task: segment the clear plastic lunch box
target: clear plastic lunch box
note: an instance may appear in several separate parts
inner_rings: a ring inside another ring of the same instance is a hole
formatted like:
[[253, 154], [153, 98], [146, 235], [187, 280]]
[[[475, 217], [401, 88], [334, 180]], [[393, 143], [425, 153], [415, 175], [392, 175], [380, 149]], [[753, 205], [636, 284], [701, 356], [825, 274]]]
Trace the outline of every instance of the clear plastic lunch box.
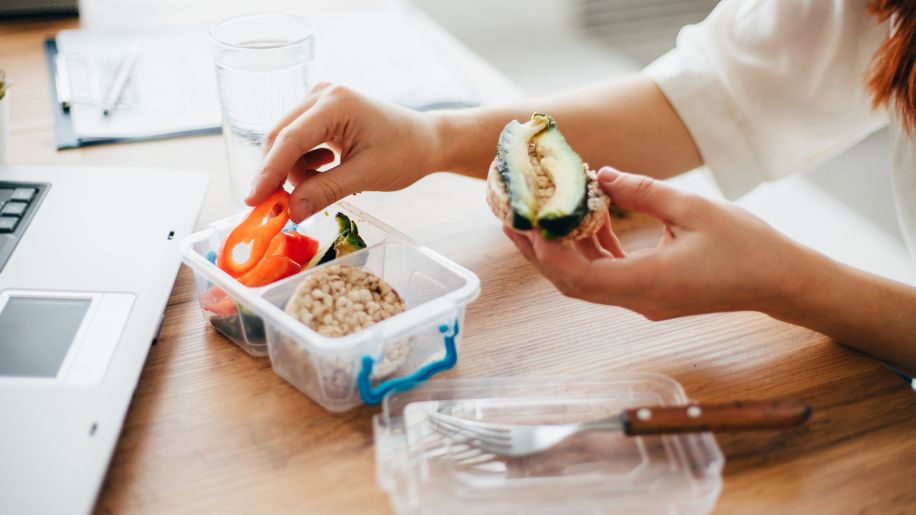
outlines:
[[502, 423], [555, 424], [594, 420], [615, 415], [627, 408], [640, 406], [679, 405], [689, 402], [680, 385], [666, 376], [648, 373], [616, 373], [600, 379], [576, 377], [452, 379], [431, 381], [410, 391], [391, 393], [383, 402], [383, 411], [374, 417], [377, 478], [397, 514], [560, 514], [699, 514], [712, 512], [722, 487], [721, 476], [724, 459], [714, 437], [708, 433], [630, 437], [621, 432], [599, 431], [580, 433], [542, 453], [519, 458], [498, 457], [438, 433], [428, 419], [431, 409], [470, 419]]
[[[368, 247], [323, 265], [342, 264], [363, 267], [391, 284], [406, 301], [407, 308], [404, 312], [345, 337], [331, 338], [320, 335], [285, 312], [285, 304], [304, 278], [317, 269], [311, 269], [266, 286], [255, 288], [246, 287], [211, 263], [209, 259], [240, 220], [242, 215], [220, 220], [204, 230], [186, 237], [181, 246], [182, 259], [194, 272], [198, 298], [205, 316], [215, 327], [248, 353], [257, 356], [269, 355], [274, 372], [330, 411], [344, 411], [362, 403], [377, 404], [388, 391], [408, 389], [424, 381], [437, 372], [455, 366], [466, 305], [476, 299], [480, 289], [478, 276], [439, 254], [419, 244], [376, 219], [345, 203], [339, 203], [301, 223], [296, 230], [317, 240], [323, 245], [334, 240], [338, 230], [334, 215], [339, 211], [355, 222]], [[235, 307], [228, 312], [214, 313], [208, 309], [206, 300], [217, 287], [232, 299]]]

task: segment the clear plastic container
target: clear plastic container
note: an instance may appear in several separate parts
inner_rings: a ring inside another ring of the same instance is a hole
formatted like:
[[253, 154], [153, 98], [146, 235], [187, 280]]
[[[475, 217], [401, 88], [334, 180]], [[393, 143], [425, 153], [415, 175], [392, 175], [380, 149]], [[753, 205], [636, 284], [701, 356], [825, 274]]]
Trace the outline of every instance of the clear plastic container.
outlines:
[[663, 436], [629, 437], [620, 432], [600, 431], [581, 433], [540, 454], [519, 458], [496, 457], [438, 434], [428, 419], [429, 410], [440, 410], [468, 419], [508, 423], [563, 423], [587, 421], [614, 415], [627, 408], [643, 405], [675, 405], [689, 402], [679, 384], [664, 375], [641, 373], [619, 373], [599, 380], [575, 377], [547, 378], [506, 378], [434, 380], [408, 392], [395, 392], [385, 399], [382, 412], [374, 417], [377, 476], [381, 487], [388, 492], [394, 512], [403, 515], [462, 513], [489, 514], [609, 514], [613, 513], [666, 514], [698, 514], [711, 512], [721, 490], [721, 472], [724, 460], [713, 436], [707, 433]]
[[190, 235], [181, 242], [180, 249], [184, 263], [188, 265], [194, 273], [197, 296], [204, 316], [216, 329], [249, 354], [258, 357], [267, 356], [266, 334], [263, 321], [254, 311], [251, 305], [254, 299], [260, 296], [262, 288], [250, 288], [243, 285], [221, 270], [208, 259], [208, 254], [219, 252], [222, 243], [245, 215], [240, 214], [211, 223], [206, 229]]
[[[406, 301], [407, 308], [404, 312], [345, 337], [331, 338], [320, 335], [284, 312], [285, 304], [300, 283], [317, 267], [263, 287], [247, 288], [207, 260], [209, 251], [218, 251], [221, 243], [240, 220], [241, 215], [216, 222], [205, 230], [188, 236], [181, 246], [183, 259], [193, 270], [201, 306], [210, 323], [246, 351], [257, 356], [269, 354], [276, 373], [330, 411], [345, 411], [363, 402], [376, 403], [391, 389], [406, 389], [424, 381], [437, 372], [453, 366], [456, 360], [466, 305], [478, 297], [480, 286], [476, 275], [435, 252], [420, 245], [376, 219], [345, 203], [339, 203], [301, 223], [297, 230], [325, 244], [335, 238], [338, 229], [333, 215], [340, 211], [356, 223], [367, 248], [328, 263], [363, 267], [391, 284]], [[212, 308], [214, 287], [230, 297], [236, 309]]]

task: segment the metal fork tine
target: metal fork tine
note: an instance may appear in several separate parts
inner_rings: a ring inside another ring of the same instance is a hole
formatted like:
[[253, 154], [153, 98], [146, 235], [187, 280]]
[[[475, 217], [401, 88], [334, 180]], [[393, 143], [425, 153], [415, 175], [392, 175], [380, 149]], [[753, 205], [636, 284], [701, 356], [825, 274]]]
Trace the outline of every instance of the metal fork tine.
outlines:
[[432, 416], [431, 419], [436, 425], [444, 426], [467, 435], [471, 435], [476, 438], [483, 439], [490, 441], [511, 442], [511, 432], [500, 429], [494, 429], [483, 426], [466, 425], [461, 421], [452, 420], [446, 417]]
[[448, 437], [458, 441], [463, 442], [483, 450], [497, 454], [508, 452], [511, 448], [511, 441], [505, 443], [490, 440], [488, 437], [477, 434], [470, 430], [456, 427], [446, 426], [438, 426]]
[[436, 424], [441, 427], [448, 429], [454, 432], [458, 432], [472, 438], [490, 441], [497, 443], [506, 443], [511, 442], [511, 435], [488, 434], [480, 431], [474, 428], [465, 427], [454, 423], [442, 421], [437, 421]]
[[489, 422], [485, 422], [462, 418], [439, 412], [433, 412], [431, 416], [440, 420], [445, 420], [466, 427], [473, 427], [489, 433], [492, 432], [507, 434], [511, 433], [514, 426], [506, 424], [501, 424]]
[[459, 435], [468, 440], [479, 440], [481, 435], [480, 435], [472, 429], [441, 419], [435, 417], [431, 417], [430, 420], [437, 429], [452, 437]]
[[430, 417], [433, 424], [451, 438], [468, 443], [482, 450], [496, 454], [505, 454], [511, 451], [511, 438], [505, 440], [505, 442], [495, 441], [484, 435], [481, 435], [473, 429], [463, 427], [458, 424], [451, 424], [435, 417]]

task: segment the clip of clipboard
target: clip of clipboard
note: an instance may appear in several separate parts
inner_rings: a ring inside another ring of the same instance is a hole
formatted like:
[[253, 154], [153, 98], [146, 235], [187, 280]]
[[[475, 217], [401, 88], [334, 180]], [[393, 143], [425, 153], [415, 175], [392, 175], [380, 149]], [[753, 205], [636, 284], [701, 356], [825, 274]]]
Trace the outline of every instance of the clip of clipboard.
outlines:
[[69, 111], [73, 101], [67, 64], [63, 54], [58, 53], [56, 39], [48, 38], [45, 42], [45, 50], [50, 82], [53, 86], [50, 91], [51, 110], [54, 124], [55, 142], [58, 150], [83, 146], [74, 131]]

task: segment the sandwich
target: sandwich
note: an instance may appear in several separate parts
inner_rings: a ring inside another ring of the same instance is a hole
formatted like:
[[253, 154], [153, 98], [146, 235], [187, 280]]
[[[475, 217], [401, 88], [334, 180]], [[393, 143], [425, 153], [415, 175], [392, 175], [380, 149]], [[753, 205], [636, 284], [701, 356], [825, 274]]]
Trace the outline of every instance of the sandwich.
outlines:
[[487, 200], [494, 213], [506, 225], [516, 231], [538, 230], [545, 239], [568, 241], [589, 237], [600, 229], [610, 206], [610, 199], [599, 187], [596, 175], [568, 144], [552, 118], [547, 114], [534, 113], [529, 121], [523, 123], [513, 120], [501, 132], [497, 146], [497, 154], [489, 169], [487, 184]]

